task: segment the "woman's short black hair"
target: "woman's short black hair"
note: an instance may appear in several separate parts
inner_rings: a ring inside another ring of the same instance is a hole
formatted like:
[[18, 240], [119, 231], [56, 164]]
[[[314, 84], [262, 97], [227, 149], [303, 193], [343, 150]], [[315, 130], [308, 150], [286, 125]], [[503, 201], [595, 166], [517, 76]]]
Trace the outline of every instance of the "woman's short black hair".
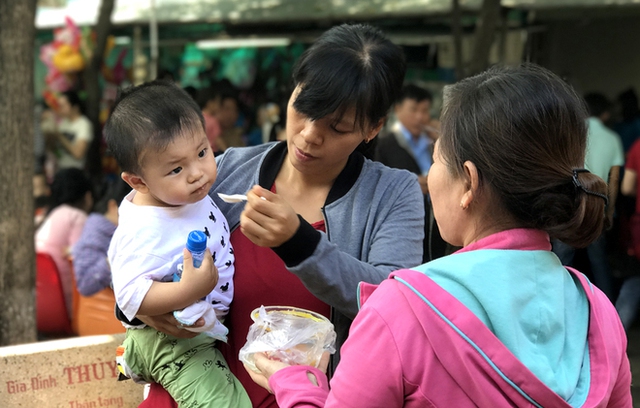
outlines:
[[356, 125], [363, 131], [368, 126], [376, 126], [387, 114], [392, 104], [396, 101], [401, 89], [406, 69], [405, 59], [402, 49], [390, 41], [381, 30], [368, 25], [358, 24], [352, 25], [344, 24], [332, 28], [321, 35], [311, 47], [304, 52], [295, 65], [293, 75], [294, 84], [302, 89], [293, 103], [294, 108], [312, 120], [316, 120], [336, 112], [338, 122], [347, 109], [354, 108]]

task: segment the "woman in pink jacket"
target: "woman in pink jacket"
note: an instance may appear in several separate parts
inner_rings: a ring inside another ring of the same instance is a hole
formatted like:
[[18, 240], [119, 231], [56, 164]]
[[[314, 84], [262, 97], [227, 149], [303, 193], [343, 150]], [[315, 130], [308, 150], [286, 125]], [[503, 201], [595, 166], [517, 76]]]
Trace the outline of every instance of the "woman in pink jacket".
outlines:
[[577, 271], [563, 267], [551, 250], [550, 236], [579, 247], [588, 245], [602, 233], [607, 200], [607, 183], [583, 168], [586, 144], [586, 115], [580, 97], [562, 80], [544, 68], [528, 65], [515, 68], [495, 68], [445, 88], [442, 134], [437, 143], [428, 182], [434, 214], [443, 238], [452, 245], [464, 247], [454, 254], [409, 270], [396, 271], [380, 285], [360, 285], [361, 307], [342, 350], [342, 359], [329, 385], [322, 370], [305, 366], [289, 366], [257, 354], [258, 374], [247, 369], [257, 383], [274, 392], [280, 407], [497, 407], [516, 406], [553, 407], [631, 407], [630, 372], [624, 331], [615, 310], [604, 294]]

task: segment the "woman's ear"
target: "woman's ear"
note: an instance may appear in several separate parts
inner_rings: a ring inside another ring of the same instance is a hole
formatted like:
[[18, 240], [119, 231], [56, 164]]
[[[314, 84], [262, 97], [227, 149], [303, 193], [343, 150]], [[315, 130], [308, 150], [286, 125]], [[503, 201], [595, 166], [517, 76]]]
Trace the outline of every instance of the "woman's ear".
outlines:
[[121, 177], [125, 182], [135, 190], [141, 193], [145, 194], [149, 191], [148, 187], [144, 181], [141, 177], [132, 173], [126, 172], [122, 172]]
[[464, 210], [472, 203], [477, 196], [479, 185], [479, 176], [477, 168], [473, 162], [469, 161], [465, 161], [463, 165], [465, 175], [467, 183], [465, 187], [465, 191], [461, 200], [461, 206]]
[[384, 125], [385, 121], [386, 121], [386, 117], [385, 117], [381, 119], [380, 120], [377, 125], [370, 130], [365, 137], [364, 142], [368, 143], [376, 137], [379, 133]]

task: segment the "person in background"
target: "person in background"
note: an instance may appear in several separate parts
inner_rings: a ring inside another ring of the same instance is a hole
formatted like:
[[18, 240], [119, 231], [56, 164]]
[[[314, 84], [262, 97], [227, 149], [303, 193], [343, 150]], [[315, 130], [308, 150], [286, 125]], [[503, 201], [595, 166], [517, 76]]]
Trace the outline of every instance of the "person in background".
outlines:
[[35, 174], [32, 180], [33, 186], [34, 208], [34, 224], [36, 231], [44, 220], [48, 211], [49, 205], [49, 201], [51, 192], [50, 187], [47, 183], [44, 174]]
[[[585, 167], [608, 183], [609, 188], [607, 196], [608, 200], [606, 211], [607, 229], [613, 224], [613, 219], [620, 179], [620, 170], [624, 163], [624, 153], [619, 136], [604, 125], [609, 120], [611, 104], [604, 95], [596, 93], [586, 94], [584, 99], [589, 110], [587, 144], [585, 163]], [[613, 302], [615, 298], [614, 280], [610, 270], [607, 252], [607, 244], [605, 232], [586, 248], [589, 259], [594, 282]], [[559, 240], [553, 240], [553, 250], [558, 256], [564, 265], [572, 265], [575, 252], [575, 248]]]
[[204, 88], [199, 91], [197, 96], [197, 100], [202, 112], [205, 122], [205, 132], [213, 150], [213, 152], [223, 152], [228, 147], [221, 135], [223, 133], [217, 117], [221, 103], [220, 99], [221, 97], [214, 86]]
[[215, 114], [221, 129], [221, 136], [220, 138], [226, 147], [244, 147], [245, 143], [242, 137], [243, 129], [237, 126], [238, 119], [240, 115], [238, 92], [236, 88], [227, 80], [223, 80], [213, 85], [217, 87], [219, 102], [219, 106]]
[[629, 152], [630, 148], [639, 137], [640, 139], [640, 111], [638, 97], [634, 89], [630, 88], [620, 94], [617, 98], [618, 105], [619, 105], [621, 120], [614, 125], [614, 130], [620, 137], [623, 147], [625, 153]]
[[426, 133], [424, 124], [429, 121], [432, 96], [430, 92], [420, 87], [410, 84], [403, 87], [399, 100], [395, 103], [394, 110], [397, 121], [392, 126], [390, 133], [379, 138], [376, 150], [376, 159], [391, 167], [406, 169], [418, 175], [421, 188], [424, 194], [428, 195], [427, 177], [432, 161], [434, 140]]
[[[209, 193], [229, 222], [232, 243], [236, 256], [235, 292], [233, 304], [225, 322], [229, 328], [229, 342], [221, 348], [231, 370], [247, 390], [254, 407], [278, 407], [273, 395], [253, 382], [238, 359], [238, 352], [245, 342], [251, 323], [250, 311], [263, 305], [284, 305], [308, 309], [330, 318], [337, 332], [337, 350], [342, 346], [358, 308], [357, 285], [360, 281], [379, 283], [393, 270], [419, 264], [421, 260], [424, 223], [423, 196], [415, 175], [405, 170], [393, 169], [365, 158], [360, 151], [378, 135], [392, 104], [398, 97], [406, 71], [403, 50], [393, 43], [378, 29], [368, 25], [344, 25], [328, 30], [298, 59], [293, 72], [294, 90], [289, 100], [286, 117], [287, 141], [242, 148], [230, 148], [217, 158], [218, 178]], [[188, 335], [170, 315], [140, 316], [146, 323], [175, 336]], [[173, 406], [162, 389], [153, 383], [149, 397], [141, 406], [159, 408]], [[231, 204], [220, 201], [216, 193], [247, 193], [248, 202]], [[332, 370], [339, 363], [339, 350], [332, 358]]]
[[[640, 188], [640, 179], [637, 174], [640, 174], [640, 140], [637, 140], [631, 147], [627, 155], [624, 174], [620, 189], [622, 194], [629, 197], [636, 197], [635, 210], [629, 220], [628, 226], [630, 238], [630, 242], [628, 245], [627, 254], [640, 260], [640, 200], [637, 200], [637, 195]], [[640, 305], [640, 275], [634, 275], [626, 279], [621, 286], [619, 294], [615, 304], [624, 328], [628, 331], [636, 319]]]
[[72, 249], [73, 262], [76, 285], [79, 293], [84, 296], [90, 296], [106, 288], [111, 287], [111, 270], [107, 258], [107, 253], [111, 239], [118, 223], [118, 208], [122, 200], [131, 190], [128, 184], [118, 177], [117, 179], [108, 183], [104, 194], [96, 203], [92, 212], [88, 217], [79, 238]]
[[261, 142], [264, 143], [276, 141], [278, 133], [282, 130], [280, 115], [280, 108], [275, 102], [269, 102], [259, 107], [257, 115], [257, 123], [261, 130]]
[[256, 353], [257, 373], [247, 369], [256, 382], [274, 393], [280, 407], [491, 407], [524, 406], [547, 407], [631, 407], [631, 377], [624, 330], [608, 297], [577, 271], [565, 268], [551, 250], [550, 235], [580, 248], [599, 238], [604, 225], [607, 185], [600, 177], [585, 170], [586, 116], [580, 97], [560, 78], [543, 68], [530, 65], [513, 68], [496, 67], [445, 88], [441, 135], [437, 142], [428, 181], [435, 217], [445, 241], [464, 248], [455, 253], [414, 268], [396, 271], [379, 286], [360, 284], [361, 307], [342, 350], [342, 359], [330, 384], [322, 370], [307, 366], [290, 366]]
[[446, 245], [440, 236], [432, 215], [427, 182], [427, 176], [432, 163], [434, 138], [432, 138], [432, 133], [438, 138], [434, 129], [430, 134], [426, 129], [431, 117], [430, 111], [433, 98], [430, 91], [412, 84], [404, 86], [401, 94], [394, 107], [394, 111], [397, 121], [392, 125], [391, 130], [388, 134], [379, 138], [375, 150], [375, 159], [390, 167], [409, 170], [417, 175], [424, 196], [425, 214], [425, 238], [423, 244], [423, 263], [445, 254]]
[[188, 85], [183, 88], [183, 90], [197, 102], [198, 100], [198, 91], [194, 86]]
[[47, 137], [55, 141], [56, 150], [54, 154], [56, 155], [56, 165], [58, 169], [73, 168], [84, 169], [87, 151], [93, 138], [93, 126], [87, 117], [83, 115], [82, 103], [78, 95], [75, 91], [65, 91], [58, 99], [58, 107], [57, 114], [60, 120], [56, 129], [52, 132], [47, 134]]
[[83, 171], [73, 167], [58, 171], [55, 175], [51, 188], [51, 195], [49, 199], [49, 209], [47, 215], [35, 234], [35, 244], [36, 252], [48, 253], [54, 260], [58, 269], [68, 311], [71, 311], [73, 288], [73, 282], [69, 260], [70, 251], [81, 235], [88, 213], [93, 206], [92, 185]]

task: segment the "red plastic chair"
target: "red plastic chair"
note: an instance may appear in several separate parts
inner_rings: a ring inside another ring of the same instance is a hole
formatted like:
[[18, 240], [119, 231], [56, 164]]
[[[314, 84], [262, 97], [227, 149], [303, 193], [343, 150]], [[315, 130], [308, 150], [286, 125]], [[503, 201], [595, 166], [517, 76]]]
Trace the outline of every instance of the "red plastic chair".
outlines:
[[40, 333], [51, 335], [73, 335], [71, 324], [65, 301], [65, 298], [58, 270], [54, 260], [50, 255], [43, 253], [36, 253], [36, 298], [37, 328]]

